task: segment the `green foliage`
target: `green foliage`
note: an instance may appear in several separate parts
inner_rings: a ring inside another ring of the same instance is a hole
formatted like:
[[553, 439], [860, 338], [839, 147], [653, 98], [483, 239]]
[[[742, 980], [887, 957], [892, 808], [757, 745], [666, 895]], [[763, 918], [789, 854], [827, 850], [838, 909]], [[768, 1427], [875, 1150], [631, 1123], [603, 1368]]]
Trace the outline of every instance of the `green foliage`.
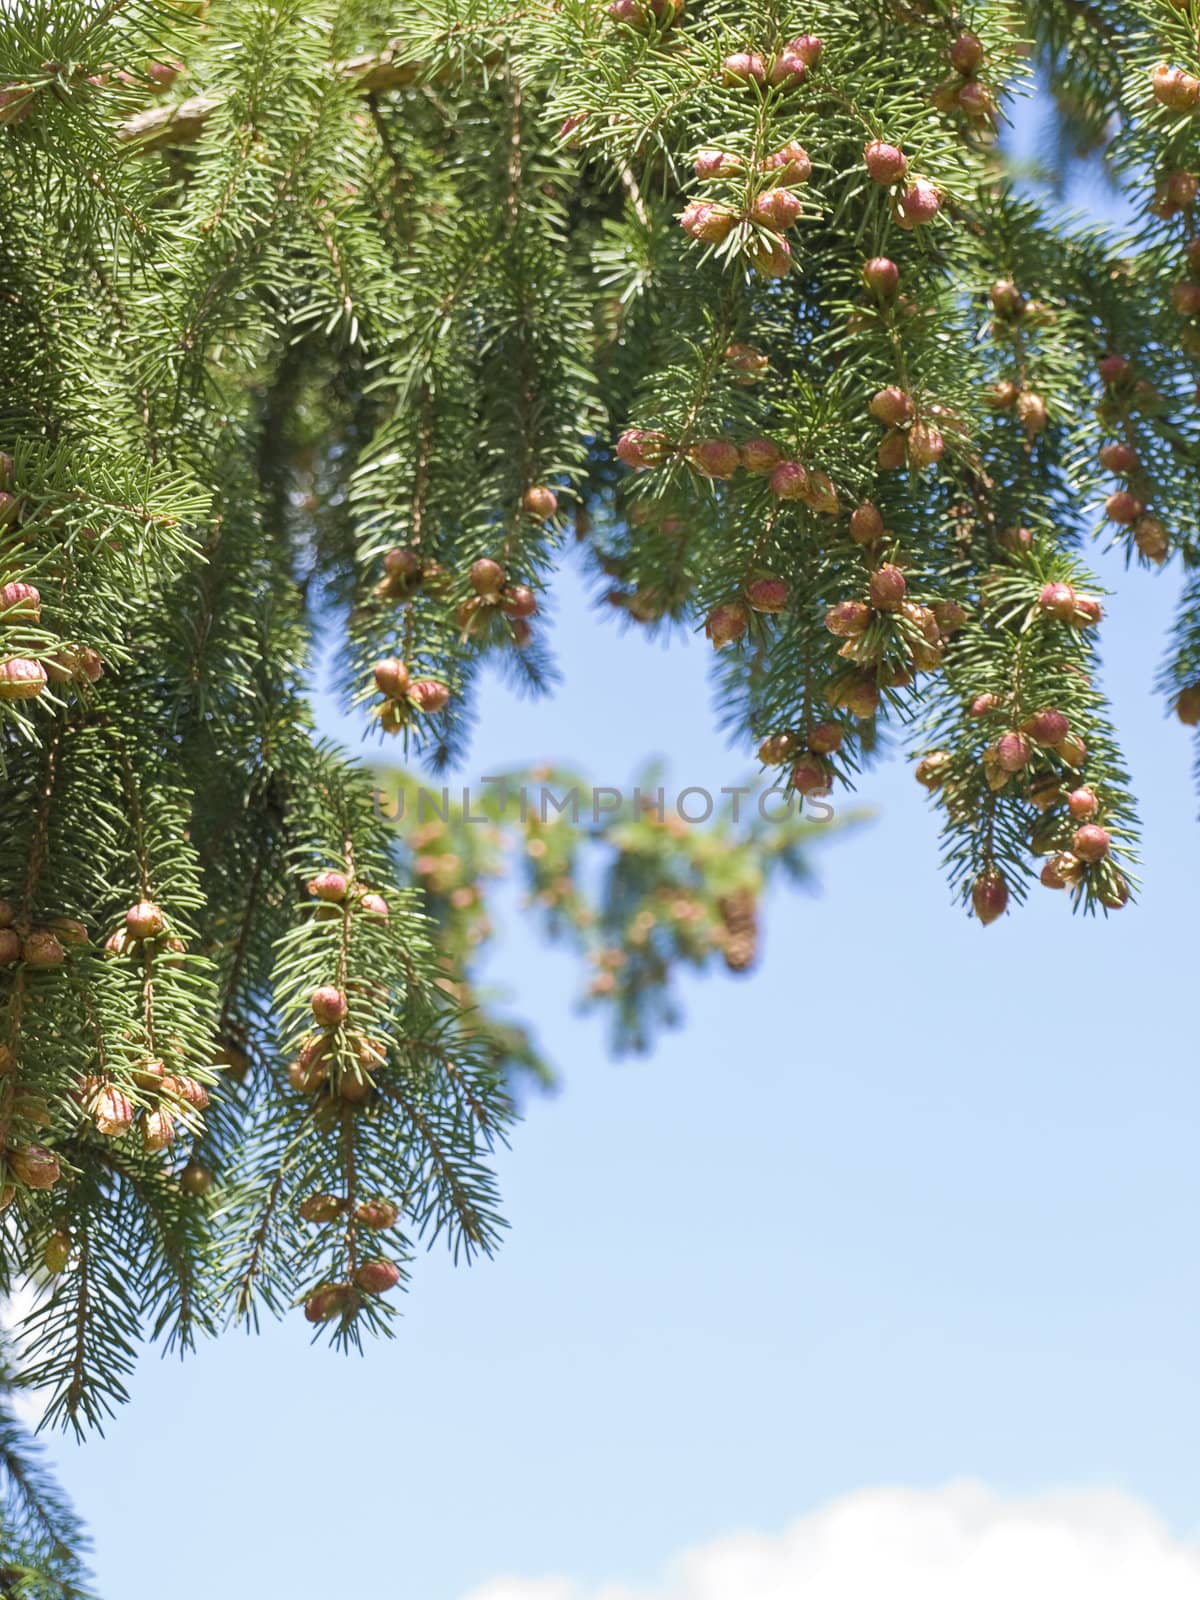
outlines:
[[[847, 785], [889, 745], [910, 744], [940, 808], [950, 882], [984, 921], [1024, 896], [1031, 875], [1106, 913], [1131, 897], [1138, 836], [1130, 784], [1100, 686], [1096, 591], [1084, 557], [1101, 511], [1134, 565], [1188, 569], [1162, 687], [1186, 724], [1200, 721], [1197, 364], [1200, 360], [1200, 9], [1195, 0], [826, 0], [614, 0], [320, 0], [9, 0], [0, 42], [0, 752], [6, 831], [0, 846], [0, 1277], [43, 1285], [21, 1337], [20, 1376], [49, 1390], [52, 1420], [95, 1425], [118, 1399], [144, 1333], [186, 1348], [200, 1332], [299, 1304], [342, 1345], [389, 1326], [388, 1281], [435, 1235], [464, 1257], [494, 1248], [503, 1227], [488, 1156], [511, 1124], [514, 1073], [550, 1074], [528, 1030], [477, 990], [488, 919], [481, 888], [509, 844], [549, 934], [579, 951], [619, 1048], [639, 1048], [676, 1015], [675, 973], [753, 961], [758, 899], [773, 874], [804, 869], [805, 825], [671, 827], [642, 812], [473, 826], [457, 812], [398, 842], [364, 772], [315, 739], [307, 701], [316, 651], [333, 641], [342, 703], [428, 768], [462, 762], [481, 672], [538, 695], [555, 682], [541, 611], [570, 538], [616, 621], [664, 633], [709, 629], [723, 725], [809, 795]], [[21, 1510], [23, 1444], [3, 1423], [15, 1501], [4, 1533], [15, 1592], [71, 1593], [70, 1524]], [[1044, 186], [1017, 188], [996, 132], [1040, 73], [1061, 110]], [[1100, 154], [1134, 216], [1122, 233], [1064, 220], [1054, 193], [1082, 149]], [[904, 151], [907, 175], [878, 182], [863, 149], [877, 140]]]

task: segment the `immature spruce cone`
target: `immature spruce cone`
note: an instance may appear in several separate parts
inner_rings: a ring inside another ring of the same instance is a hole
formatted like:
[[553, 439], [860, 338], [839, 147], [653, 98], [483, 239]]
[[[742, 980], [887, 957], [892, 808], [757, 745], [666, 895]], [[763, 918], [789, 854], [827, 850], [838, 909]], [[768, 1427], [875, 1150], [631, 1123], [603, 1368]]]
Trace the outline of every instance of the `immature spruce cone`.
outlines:
[[185, 1193], [197, 1197], [206, 1194], [212, 1186], [214, 1179], [212, 1171], [198, 1160], [190, 1159], [180, 1173], [180, 1184]]
[[365, 1293], [376, 1295], [385, 1293], [398, 1283], [401, 1275], [399, 1267], [391, 1261], [381, 1259], [364, 1263], [355, 1274], [355, 1284]]
[[719, 899], [717, 905], [724, 932], [723, 951], [726, 967], [733, 972], [745, 972], [754, 965], [758, 954], [758, 928], [757, 899], [751, 889], [740, 889]]

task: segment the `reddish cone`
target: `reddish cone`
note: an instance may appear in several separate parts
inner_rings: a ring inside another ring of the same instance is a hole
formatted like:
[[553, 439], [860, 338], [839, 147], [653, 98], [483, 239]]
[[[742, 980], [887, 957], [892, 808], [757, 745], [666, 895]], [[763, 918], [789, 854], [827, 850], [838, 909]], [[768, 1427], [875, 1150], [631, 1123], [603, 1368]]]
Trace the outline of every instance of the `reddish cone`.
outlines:
[[1008, 906], [1009, 892], [1004, 876], [994, 867], [980, 873], [973, 884], [971, 896], [975, 914], [983, 925], [988, 925], [1003, 915]]

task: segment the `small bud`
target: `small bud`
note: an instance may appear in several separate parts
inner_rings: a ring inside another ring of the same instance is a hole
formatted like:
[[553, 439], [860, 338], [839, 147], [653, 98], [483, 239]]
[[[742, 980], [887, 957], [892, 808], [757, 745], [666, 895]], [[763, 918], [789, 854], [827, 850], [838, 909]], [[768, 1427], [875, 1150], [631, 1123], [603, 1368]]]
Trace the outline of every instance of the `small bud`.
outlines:
[[1177, 210], [1189, 210], [1193, 207], [1200, 192], [1200, 180], [1191, 172], [1180, 170], [1167, 175], [1164, 186], [1164, 195], [1169, 205]]
[[61, 1176], [59, 1160], [51, 1151], [40, 1145], [30, 1145], [11, 1149], [7, 1155], [8, 1166], [13, 1176], [24, 1186], [36, 1190], [49, 1190], [57, 1184]]
[[183, 69], [182, 63], [158, 62], [152, 62], [146, 69], [148, 77], [153, 87], [157, 90], [165, 90], [173, 85]]
[[726, 57], [721, 64], [721, 80], [727, 87], [740, 86], [753, 82], [764, 83], [766, 75], [766, 66], [762, 56], [751, 52], [736, 52]]
[[1009, 380], [1002, 380], [993, 385], [985, 394], [985, 401], [995, 410], [1008, 410], [1015, 407], [1020, 397], [1021, 392], [1017, 384]]
[[41, 609], [41, 596], [37, 588], [23, 582], [13, 581], [0, 586], [0, 622], [39, 621]]
[[1011, 279], [998, 279], [991, 285], [990, 299], [997, 314], [1007, 319], [1016, 319], [1024, 313], [1026, 306], [1025, 300], [1017, 286]]
[[125, 923], [128, 937], [136, 941], [154, 938], [161, 934], [165, 927], [164, 912], [155, 904], [148, 901], [142, 901], [133, 905], [126, 913]]
[[329, 1193], [316, 1193], [306, 1197], [299, 1205], [298, 1212], [301, 1219], [309, 1222], [324, 1223], [336, 1221], [346, 1208], [346, 1200]]
[[694, 470], [702, 476], [723, 479], [733, 477], [742, 462], [739, 448], [729, 440], [721, 438], [712, 438], [699, 442], [689, 450], [687, 459]]
[[156, 1092], [165, 1078], [165, 1066], [161, 1060], [153, 1058], [142, 1058], [132, 1071], [132, 1078], [135, 1085], [145, 1091]]
[[896, 471], [902, 469], [907, 463], [907, 445], [905, 433], [894, 429], [884, 437], [877, 448], [876, 457], [879, 468], [884, 471]]
[[791, 776], [792, 786], [802, 795], [823, 795], [829, 793], [832, 786], [830, 775], [823, 761], [816, 754], [809, 754], [801, 757], [793, 769]]
[[162, 1092], [197, 1110], [203, 1110], [209, 1105], [210, 1097], [207, 1088], [196, 1079], [186, 1075], [173, 1074], [164, 1076], [161, 1085]]
[[890, 302], [895, 296], [898, 290], [900, 278], [899, 267], [887, 257], [874, 257], [867, 260], [862, 270], [863, 282], [881, 301]]
[[1064, 886], [1073, 887], [1082, 882], [1085, 875], [1084, 863], [1076, 856], [1069, 852], [1060, 852], [1051, 858], [1050, 864], [1056, 873], [1063, 881]]
[[969, 30], [964, 30], [957, 37], [951, 46], [949, 54], [952, 66], [963, 76], [970, 76], [978, 71], [984, 60], [984, 47], [978, 36]]
[[982, 121], [992, 117], [996, 109], [996, 101], [990, 89], [981, 82], [973, 80], [961, 84], [953, 99], [958, 108], [970, 118]]
[[914, 467], [920, 469], [934, 464], [940, 460], [944, 452], [945, 444], [944, 436], [939, 429], [928, 423], [918, 422], [913, 425], [908, 433], [906, 442], [908, 459]]
[[994, 754], [996, 765], [1005, 772], [1014, 773], [1023, 769], [1032, 757], [1032, 747], [1030, 741], [1022, 732], [1010, 731], [998, 738], [994, 747]]
[[947, 751], [934, 751], [926, 755], [917, 763], [914, 774], [918, 783], [931, 792], [942, 785], [945, 780], [951, 757]]
[[738, 639], [745, 633], [749, 623], [749, 612], [744, 605], [735, 602], [718, 605], [708, 616], [704, 631], [717, 651]]
[[362, 894], [359, 904], [361, 911], [371, 919], [377, 921], [387, 921], [390, 913], [387, 901], [380, 894], [373, 892], [366, 892]]
[[807, 75], [807, 63], [789, 48], [785, 48], [780, 54], [772, 59], [767, 68], [767, 80], [771, 86], [787, 90], [798, 88], [804, 81]]
[[1108, 387], [1117, 387], [1129, 381], [1132, 374], [1132, 364], [1126, 357], [1119, 355], [1107, 355], [1098, 362], [1097, 371], [1103, 383]]
[[354, 1296], [350, 1286], [341, 1284], [329, 1284], [321, 1287], [306, 1299], [304, 1308], [306, 1320], [315, 1324], [326, 1322], [343, 1315], [353, 1308]]
[[399, 699], [407, 693], [410, 686], [410, 678], [406, 663], [396, 658], [387, 658], [376, 663], [374, 670], [374, 680], [377, 688], [390, 699]]
[[752, 439], [745, 442], [741, 448], [741, 463], [746, 472], [756, 476], [766, 476], [772, 474], [781, 463], [782, 451], [773, 441], [765, 439]]
[[21, 942], [21, 958], [28, 966], [38, 969], [52, 969], [61, 966], [65, 959], [65, 951], [59, 939], [48, 930], [33, 930]]
[[747, 253], [753, 269], [760, 276], [770, 278], [781, 278], [787, 276], [793, 265], [791, 250], [786, 240], [781, 237], [766, 237], [760, 234], [755, 236], [748, 246]]
[[896, 205], [894, 215], [897, 223], [901, 228], [910, 229], [930, 224], [939, 213], [941, 204], [940, 194], [935, 185], [925, 178], [916, 178], [905, 189]]
[[1077, 594], [1074, 612], [1070, 620], [1079, 628], [1098, 625], [1103, 616], [1103, 609], [1099, 601], [1091, 596]]
[[505, 570], [499, 563], [489, 558], [484, 557], [475, 561], [470, 568], [469, 577], [470, 585], [477, 595], [489, 598], [497, 596], [504, 587], [506, 580]]
[[13, 928], [2, 928], [0, 932], [0, 967], [14, 965], [21, 957], [22, 942], [19, 934]]
[[1072, 853], [1085, 862], [1097, 862], [1108, 854], [1111, 846], [1110, 836], [1106, 829], [1094, 823], [1086, 823], [1075, 831], [1072, 841]]
[[813, 725], [808, 735], [808, 748], [814, 753], [820, 755], [830, 755], [836, 753], [842, 745], [844, 736], [843, 730], [837, 723], [824, 722]]
[[678, 216], [680, 227], [691, 238], [703, 243], [719, 243], [728, 237], [736, 222], [736, 215], [727, 208], [705, 201], [692, 201]]
[[798, 500], [803, 498], [807, 490], [808, 474], [804, 466], [798, 461], [791, 460], [782, 462], [771, 471], [769, 490], [776, 498], [786, 500]]
[[994, 867], [980, 873], [973, 884], [971, 896], [975, 914], [981, 923], [986, 926], [1000, 917], [1006, 911], [1009, 897], [1007, 884], [1002, 874]]
[[22, 700], [36, 698], [46, 686], [47, 676], [45, 669], [39, 661], [25, 658], [13, 658], [0, 663], [0, 700]]
[[450, 690], [442, 683], [431, 680], [419, 680], [411, 684], [408, 697], [418, 709], [428, 714], [434, 714], [444, 710], [450, 699]]
[[715, 149], [707, 148], [699, 151], [694, 161], [694, 170], [697, 177], [705, 180], [725, 176], [731, 176], [742, 170], [744, 164], [740, 157]]
[[343, 991], [334, 985], [323, 985], [314, 990], [310, 996], [310, 1006], [315, 1019], [323, 1027], [333, 1027], [343, 1022], [348, 1013], [348, 1001]]
[[1052, 709], [1047, 709], [1038, 712], [1023, 724], [1024, 730], [1037, 745], [1048, 748], [1054, 747], [1066, 737], [1069, 731], [1069, 723], [1067, 717], [1059, 711]]
[[1175, 704], [1176, 714], [1180, 722], [1186, 726], [1200, 726], [1200, 681], [1185, 687], [1178, 695]]
[[761, 162], [761, 171], [772, 173], [776, 181], [782, 184], [801, 184], [808, 181], [812, 172], [812, 162], [806, 150], [796, 140], [792, 140]]
[[1024, 391], [1018, 397], [1016, 403], [1016, 414], [1027, 435], [1031, 438], [1044, 431], [1048, 421], [1047, 407], [1041, 396], [1031, 391]]
[[420, 575], [422, 571], [422, 563], [419, 554], [412, 549], [396, 547], [386, 552], [383, 558], [384, 571], [389, 578], [400, 581], [408, 581]]
[[1041, 775], [1030, 781], [1027, 791], [1027, 798], [1040, 812], [1045, 813], [1060, 803], [1063, 797], [1057, 776], [1051, 773]]
[[863, 157], [868, 174], [872, 181], [884, 187], [893, 185], [906, 175], [908, 168], [907, 158], [898, 147], [883, 141], [876, 140], [868, 143], [864, 148]]
[[1127, 443], [1115, 442], [1104, 445], [1099, 452], [1099, 460], [1105, 470], [1121, 475], [1127, 475], [1139, 469], [1140, 462], [1136, 452]]
[[795, 753], [796, 743], [794, 736], [788, 733], [780, 733], [765, 739], [760, 745], [757, 753], [759, 761], [764, 765], [780, 765], [791, 759]]
[[837, 490], [827, 472], [817, 469], [809, 473], [802, 500], [816, 513], [828, 515], [837, 515], [840, 511], [840, 503]]
[[1170, 544], [1165, 527], [1159, 518], [1151, 514], [1147, 513], [1140, 516], [1134, 524], [1134, 538], [1136, 547], [1141, 555], [1155, 564], [1160, 565], [1166, 561], [1170, 553]]
[[1200, 100], [1200, 79], [1166, 63], [1160, 63], [1151, 72], [1151, 87], [1155, 99], [1168, 110], [1183, 114], [1194, 110]]
[[937, 601], [933, 607], [933, 614], [940, 634], [943, 639], [948, 638], [965, 626], [970, 617], [967, 610], [956, 601]]
[[1087, 787], [1080, 787], [1070, 793], [1067, 800], [1068, 812], [1073, 820], [1081, 822], [1088, 821], [1095, 817], [1099, 809], [1099, 801], [1094, 791]]
[[288, 1084], [299, 1093], [311, 1094], [327, 1080], [329, 1073], [328, 1049], [330, 1041], [320, 1037], [311, 1037], [304, 1042], [297, 1056], [288, 1067]]
[[1040, 881], [1043, 886], [1056, 890], [1066, 889], [1069, 880], [1063, 876], [1059, 866], [1062, 856], [1055, 856], [1045, 863], [1040, 874]]
[[750, 218], [759, 224], [781, 231], [793, 226], [802, 213], [803, 203], [798, 195], [786, 188], [779, 187], [766, 190], [757, 196], [751, 208]]
[[50, 679], [56, 682], [97, 682], [103, 674], [103, 660], [93, 648], [83, 645], [69, 644], [64, 646], [43, 663]]
[[825, 618], [825, 627], [833, 636], [841, 638], [851, 638], [858, 637], [865, 633], [869, 627], [872, 619], [871, 608], [861, 601], [847, 600], [838, 603], [828, 609]]
[[390, 1201], [376, 1198], [364, 1201], [358, 1204], [354, 1214], [356, 1219], [361, 1225], [378, 1231], [394, 1227], [399, 1217], [398, 1207]]
[[193, 1158], [187, 1162], [180, 1174], [180, 1185], [184, 1192], [195, 1197], [203, 1196], [211, 1189], [214, 1179], [212, 1171], [201, 1162]]
[[913, 404], [908, 394], [897, 386], [889, 385], [877, 391], [870, 402], [868, 408], [872, 417], [890, 427], [895, 427], [910, 420], [913, 413]]
[[395, 1263], [383, 1259], [364, 1263], [355, 1274], [355, 1283], [363, 1292], [373, 1295], [380, 1295], [394, 1288], [400, 1280], [400, 1269]]
[[881, 696], [878, 684], [869, 676], [862, 674], [853, 677], [845, 687], [843, 694], [846, 709], [859, 720], [867, 720], [874, 716], [878, 708]]
[[889, 564], [881, 567], [869, 575], [869, 593], [871, 604], [876, 610], [894, 610], [899, 607], [907, 592], [907, 584], [903, 574], [899, 568]]
[[[537, 520], [545, 521], [554, 516], [558, 508], [558, 500], [556, 495], [548, 486], [536, 485], [526, 489], [522, 502], [523, 509]], [[474, 583], [474, 567], [472, 571]]]
[[142, 1141], [144, 1150], [150, 1154], [157, 1153], [169, 1147], [175, 1140], [175, 1129], [173, 1116], [169, 1111], [159, 1108], [146, 1113], [142, 1122]]
[[878, 541], [884, 533], [884, 524], [882, 515], [871, 501], [865, 501], [857, 507], [851, 515], [849, 529], [851, 540], [862, 545], [869, 545]]
[[736, 375], [736, 381], [745, 385], [753, 384], [770, 366], [769, 357], [745, 342], [735, 341], [728, 344], [723, 352], [723, 359]]
[[134, 1118], [134, 1106], [130, 1099], [120, 1090], [110, 1086], [101, 1090], [91, 1109], [92, 1118], [98, 1132], [105, 1137], [122, 1137], [129, 1130]]
[[1144, 506], [1136, 497], [1127, 491], [1121, 490], [1109, 496], [1106, 502], [1106, 514], [1109, 520], [1122, 525], [1133, 524], [1144, 510]]
[[616, 454], [625, 465], [636, 470], [645, 470], [661, 464], [665, 460], [670, 448], [666, 435], [660, 432], [635, 429], [629, 429], [620, 435], [616, 444]]
[[70, 1234], [62, 1230], [57, 1230], [47, 1238], [42, 1251], [42, 1261], [45, 1268], [51, 1275], [57, 1275], [65, 1269], [69, 1261], [72, 1248], [72, 1240]]
[[1076, 609], [1077, 599], [1074, 589], [1068, 584], [1059, 582], [1045, 584], [1040, 593], [1038, 603], [1043, 612], [1058, 620], [1072, 621]]
[[789, 585], [783, 580], [770, 577], [765, 577], [753, 581], [747, 586], [746, 595], [752, 609], [758, 612], [772, 614], [781, 612], [786, 609], [789, 595]]
[[1200, 314], [1200, 283], [1182, 282], [1175, 285], [1172, 290], [1171, 299], [1173, 309], [1179, 316], [1194, 317]]
[[339, 872], [329, 870], [318, 873], [307, 885], [308, 892], [323, 902], [337, 903], [344, 901], [349, 887], [348, 881], [345, 875]]

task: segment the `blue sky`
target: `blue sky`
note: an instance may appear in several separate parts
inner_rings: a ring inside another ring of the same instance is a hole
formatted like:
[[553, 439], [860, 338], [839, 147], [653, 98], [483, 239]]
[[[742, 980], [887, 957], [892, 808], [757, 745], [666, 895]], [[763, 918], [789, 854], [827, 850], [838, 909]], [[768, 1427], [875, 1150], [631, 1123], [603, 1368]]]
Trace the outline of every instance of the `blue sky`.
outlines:
[[[780, 889], [769, 903], [763, 964], [753, 978], [688, 984], [686, 1025], [647, 1060], [612, 1063], [599, 1024], [573, 1013], [578, 971], [509, 918], [493, 966], [563, 1071], [563, 1092], [532, 1103], [501, 1168], [511, 1235], [497, 1261], [455, 1271], [439, 1252], [421, 1261], [396, 1339], [355, 1360], [310, 1347], [302, 1319], [217, 1343], [184, 1364], [147, 1357], [106, 1439], [50, 1445], [65, 1483], [95, 1533], [101, 1589], [114, 1600], [209, 1600], [209, 1596], [401, 1594], [417, 1600], [770, 1599], [795, 1592], [812, 1549], [833, 1550], [821, 1507], [837, 1502], [856, 1562], [891, 1528], [944, 1554], [949, 1513], [966, 1552], [950, 1592], [986, 1600], [971, 1564], [986, 1533], [1030, 1595], [1110, 1592], [1198, 1596], [1200, 1278], [1195, 1247], [1200, 1192], [1194, 932], [1200, 873], [1188, 738], [1150, 692], [1179, 575], [1126, 575], [1107, 561], [1106, 675], [1142, 801], [1146, 837], [1144, 902], [1104, 924], [1071, 917], [1063, 897], [1036, 891], [1027, 909], [984, 931], [954, 907], [938, 870], [937, 824], [902, 760], [868, 775], [860, 791], [878, 822], [821, 850], [819, 897]], [[590, 611], [576, 575], [565, 579], [554, 630], [566, 681], [553, 700], [522, 703], [490, 685], [466, 778], [549, 757], [619, 785], [659, 751], [676, 781], [720, 787], [749, 769], [714, 733], [706, 646], [696, 639], [666, 650]], [[882, 1593], [847, 1567], [810, 1600]], [[1073, 1553], [1051, 1586], [1046, 1528]], [[663, 1565], [697, 1548], [707, 1553], [663, 1578]], [[761, 1544], [719, 1545], [742, 1528]], [[931, 1577], [911, 1591], [939, 1600]]]
[[[1199, 1534], [1196, 1219], [1199, 1213], [1193, 923], [1200, 883], [1187, 739], [1148, 693], [1176, 577], [1125, 581], [1105, 623], [1108, 675], [1143, 800], [1147, 836], [1144, 904], [1104, 924], [1071, 917], [1062, 897], [1038, 892], [1024, 912], [984, 931], [952, 906], [937, 867], [936, 825], [905, 762], [882, 767], [862, 787], [879, 821], [821, 851], [819, 899], [781, 890], [770, 904], [763, 967], [751, 980], [691, 984], [687, 1026], [647, 1061], [611, 1063], [597, 1024], [572, 1014], [576, 970], [510, 921], [494, 969], [534, 1015], [565, 1080], [559, 1097], [534, 1101], [501, 1168], [512, 1235], [497, 1261], [457, 1272], [438, 1253], [421, 1263], [397, 1339], [353, 1361], [310, 1347], [302, 1320], [209, 1347], [184, 1365], [147, 1358], [106, 1440], [54, 1447], [66, 1482], [97, 1534], [99, 1575], [119, 1600], [157, 1600], [169, 1570], [173, 1600], [206, 1600], [219, 1569], [223, 1594], [285, 1593], [297, 1600], [381, 1585], [427, 1600], [456, 1600], [500, 1572], [643, 1579], [673, 1552], [744, 1526], [770, 1532], [830, 1498], [880, 1483], [930, 1487], [968, 1475], [1009, 1494], [1113, 1485], [1158, 1508], [1181, 1537]], [[591, 614], [578, 584], [568, 581], [557, 629], [566, 681], [555, 700], [517, 703], [491, 688], [470, 773], [551, 753], [619, 784], [648, 749], [664, 751], [680, 781], [734, 782], [746, 769], [712, 734], [706, 646], [655, 647]]]

